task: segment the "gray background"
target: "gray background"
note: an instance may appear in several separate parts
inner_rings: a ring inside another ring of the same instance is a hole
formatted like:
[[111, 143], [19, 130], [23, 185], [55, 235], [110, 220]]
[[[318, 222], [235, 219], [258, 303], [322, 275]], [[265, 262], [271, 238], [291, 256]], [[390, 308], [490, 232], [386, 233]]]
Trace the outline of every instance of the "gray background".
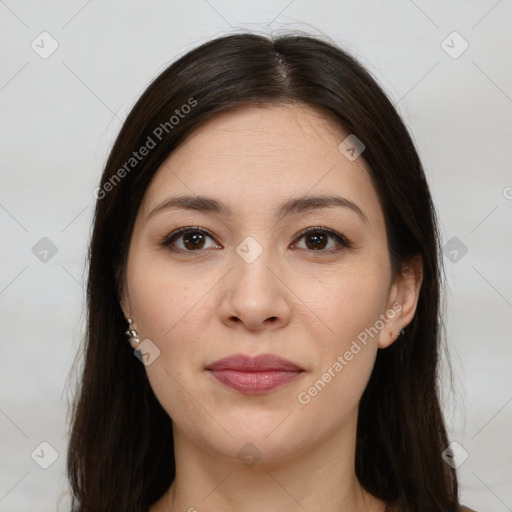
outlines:
[[[352, 52], [369, 68], [397, 105], [417, 143], [440, 215], [447, 275], [447, 332], [455, 379], [455, 394], [450, 394], [446, 379], [443, 389], [444, 407], [452, 441], [457, 441], [470, 456], [458, 467], [463, 502], [482, 512], [512, 510], [512, 407], [510, 321], [512, 317], [512, 176], [510, 171], [512, 136], [512, 68], [509, 61], [512, 44], [512, 4], [511, 0], [459, 1], [323, 1], [289, 0], [250, 2], [211, 0], [148, 2], [79, 1], [41, 2], [0, 0], [0, 110], [1, 114], [0, 267], [1, 356], [0, 361], [0, 511], [66, 511], [69, 501], [65, 479], [66, 419], [68, 375], [83, 332], [85, 258], [94, 202], [93, 194], [113, 140], [130, 108], [154, 76], [193, 46], [214, 37], [243, 29], [271, 34], [294, 28], [329, 37]], [[50, 56], [51, 44], [59, 46]]]

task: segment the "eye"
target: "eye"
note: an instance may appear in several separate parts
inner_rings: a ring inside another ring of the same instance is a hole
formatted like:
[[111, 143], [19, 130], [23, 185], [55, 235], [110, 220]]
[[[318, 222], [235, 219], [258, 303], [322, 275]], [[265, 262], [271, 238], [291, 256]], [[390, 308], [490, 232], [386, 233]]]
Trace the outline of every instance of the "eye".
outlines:
[[[169, 248], [173, 251], [191, 252], [200, 251], [204, 249], [219, 247], [215, 242], [212, 236], [206, 231], [198, 227], [183, 227], [168, 235], [161, 241], [161, 245]], [[305, 239], [306, 247], [298, 247], [313, 252], [336, 252], [346, 248], [352, 248], [352, 243], [345, 236], [329, 229], [320, 227], [311, 227], [299, 233], [295, 240]], [[212, 240], [213, 244], [207, 245], [207, 239]], [[334, 241], [331, 245], [328, 240]]]
[[[161, 245], [168, 247], [172, 250], [178, 251], [191, 252], [198, 251], [207, 248], [216, 247], [215, 242], [211, 247], [206, 246], [206, 240], [209, 239], [213, 241], [213, 237], [206, 231], [198, 227], [185, 227], [187, 228], [182, 228], [168, 235], [162, 240]], [[178, 241], [177, 248], [175, 242]]]
[[[320, 227], [312, 227], [303, 231], [297, 236], [296, 240], [304, 239], [306, 245], [305, 249], [310, 251], [325, 252], [336, 252], [346, 248], [352, 248], [352, 243], [345, 236], [329, 229]], [[336, 241], [333, 248], [333, 243], [329, 248], [329, 239]]]

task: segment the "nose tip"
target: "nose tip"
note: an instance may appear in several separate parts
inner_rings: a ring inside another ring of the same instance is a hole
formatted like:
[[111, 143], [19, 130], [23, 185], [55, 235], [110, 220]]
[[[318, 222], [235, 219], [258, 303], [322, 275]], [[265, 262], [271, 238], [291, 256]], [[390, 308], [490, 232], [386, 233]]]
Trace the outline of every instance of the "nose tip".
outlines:
[[227, 279], [223, 283], [224, 300], [223, 298], [220, 311], [225, 323], [229, 322], [232, 326], [236, 324], [244, 324], [247, 329], [255, 332], [264, 328], [277, 328], [289, 322], [291, 315], [291, 309], [287, 299], [287, 289], [268, 267], [262, 259], [250, 264], [240, 260], [240, 267]]

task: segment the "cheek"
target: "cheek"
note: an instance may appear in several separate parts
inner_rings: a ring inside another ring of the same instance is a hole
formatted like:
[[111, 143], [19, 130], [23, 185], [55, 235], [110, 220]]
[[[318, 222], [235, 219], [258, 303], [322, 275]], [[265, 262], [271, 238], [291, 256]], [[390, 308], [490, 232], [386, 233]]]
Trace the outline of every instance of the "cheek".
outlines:
[[207, 309], [208, 297], [204, 294], [213, 286], [215, 279], [209, 284], [210, 278], [199, 271], [189, 272], [173, 268], [166, 262], [159, 262], [157, 258], [134, 254], [128, 265], [130, 298], [139, 334], [141, 340], [148, 339], [158, 347], [160, 354], [146, 369], [149, 381], [158, 399], [170, 414], [177, 408], [186, 405], [188, 395], [183, 393], [183, 385], [189, 386], [200, 366], [201, 359], [197, 355], [203, 353], [205, 340], [202, 334], [206, 327], [213, 308]]
[[[309, 330], [309, 338], [315, 341], [314, 346], [318, 363], [297, 399], [310, 413], [319, 414], [330, 417], [342, 418], [357, 405], [370, 377], [376, 356], [378, 335], [375, 326], [385, 308], [387, 299], [387, 276], [385, 272], [360, 270], [353, 268], [351, 272], [345, 271], [338, 273], [336, 279], [331, 276], [328, 280], [316, 279], [317, 286], [304, 286], [298, 294], [302, 297], [309, 297], [303, 302], [307, 304], [311, 321], [305, 322], [305, 328]], [[321, 319], [321, 329], [316, 328], [319, 322], [312, 319]]]
[[173, 420], [179, 424], [186, 424], [191, 421], [189, 417], [191, 413], [198, 414], [197, 405], [189, 394], [192, 390], [198, 362], [197, 355], [200, 350], [201, 334], [205, 324], [204, 311], [201, 300], [205, 293], [205, 283], [198, 279], [190, 279], [182, 273], [161, 268], [157, 265], [144, 265], [139, 261], [130, 276], [130, 296], [141, 340], [148, 339], [155, 344], [160, 352], [158, 357], [145, 368], [150, 385], [157, 399]]
[[129, 267], [130, 277], [128, 282], [131, 301], [140, 335], [153, 340], [158, 344], [165, 344], [172, 339], [175, 332], [192, 323], [191, 319], [201, 311], [201, 299], [208, 287], [208, 283], [196, 272], [191, 275], [158, 261], [160, 258], [144, 258], [135, 256]]
[[315, 279], [297, 285], [301, 288], [297, 293], [316, 319], [315, 325], [321, 324], [321, 331], [334, 342], [328, 345], [340, 350], [367, 328], [374, 325], [380, 314], [384, 312], [388, 297], [388, 277], [385, 271], [376, 267], [373, 271], [371, 264], [344, 268], [337, 272], [332, 272], [324, 277], [317, 275]]
[[[321, 432], [337, 430], [354, 416], [365, 388], [366, 388], [375, 360], [376, 350], [373, 346], [361, 346], [360, 352], [354, 354], [349, 362], [343, 355], [344, 351], [340, 354], [342, 363], [335, 357], [331, 358], [318, 374], [314, 375], [308, 383], [298, 393], [296, 398], [301, 416], [310, 419], [311, 423], [316, 425]], [[321, 426], [318, 426], [318, 418], [321, 418]]]

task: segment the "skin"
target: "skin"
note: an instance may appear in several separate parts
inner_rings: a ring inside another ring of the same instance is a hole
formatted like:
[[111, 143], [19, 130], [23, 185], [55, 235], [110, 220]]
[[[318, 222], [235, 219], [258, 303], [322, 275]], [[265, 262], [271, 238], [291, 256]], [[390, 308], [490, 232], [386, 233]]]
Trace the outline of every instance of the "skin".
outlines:
[[[407, 269], [392, 278], [384, 215], [363, 156], [351, 162], [337, 147], [346, 136], [329, 118], [309, 106], [283, 105], [238, 107], [217, 115], [193, 133], [161, 166], [146, 192], [136, 220], [129, 251], [121, 301], [126, 318], [132, 318], [141, 340], [149, 339], [161, 352], [145, 369], [155, 395], [173, 421], [177, 477], [166, 494], [150, 508], [151, 512], [187, 511], [290, 512], [300, 509], [310, 512], [361, 511], [383, 512], [387, 504], [361, 489], [354, 470], [358, 404], [370, 376], [378, 350], [387, 348], [414, 316], [422, 279], [421, 259], [413, 259]], [[298, 378], [273, 391], [258, 395], [246, 395], [223, 386], [204, 368], [207, 364], [236, 353], [252, 355], [271, 353], [289, 359], [305, 370]], [[391, 310], [395, 313], [367, 343], [307, 404], [298, 402], [298, 394], [308, 390], [366, 328], [374, 325], [381, 315]], [[274, 217], [275, 209], [290, 198], [335, 193], [359, 205], [369, 223], [347, 207], [316, 208], [306, 212], [297, 212], [279, 220]], [[151, 211], [173, 194], [207, 195], [230, 205], [233, 216], [176, 208], [162, 209], [148, 218]], [[213, 236], [200, 238], [199, 250], [182, 236], [165, 248], [160, 241], [178, 228], [199, 226]], [[317, 250], [311, 236], [298, 236], [306, 227], [324, 227], [348, 237], [353, 247], [345, 248], [333, 237], [322, 238]], [[236, 252], [238, 245], [250, 235], [263, 251], [250, 264]], [[237, 454], [248, 442], [261, 458], [249, 468]], [[393, 310], [393, 303], [401, 304], [400, 312]]]

